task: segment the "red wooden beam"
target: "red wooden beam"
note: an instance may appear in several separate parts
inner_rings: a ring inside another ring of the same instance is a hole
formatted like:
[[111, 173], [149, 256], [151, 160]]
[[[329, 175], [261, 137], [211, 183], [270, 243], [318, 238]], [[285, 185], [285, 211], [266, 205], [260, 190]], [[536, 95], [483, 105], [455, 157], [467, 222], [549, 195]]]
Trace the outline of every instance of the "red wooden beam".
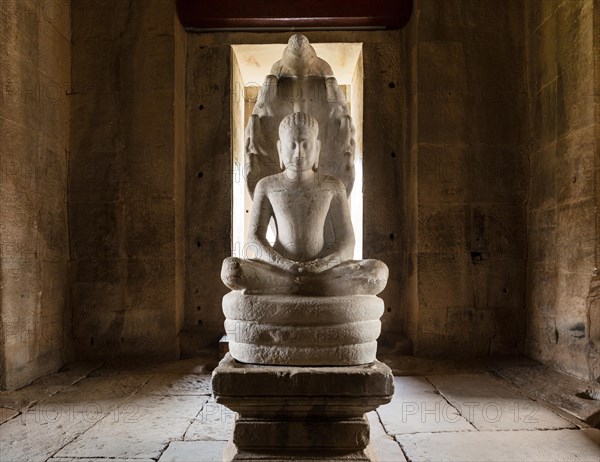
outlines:
[[181, 22], [186, 29], [211, 30], [235, 29], [240, 30], [269, 29], [384, 29], [398, 29], [407, 24], [412, 12], [413, 0], [358, 0], [350, 1], [328, 0], [305, 0], [301, 1], [275, 0], [242, 1], [238, 0], [176, 0], [177, 11]]

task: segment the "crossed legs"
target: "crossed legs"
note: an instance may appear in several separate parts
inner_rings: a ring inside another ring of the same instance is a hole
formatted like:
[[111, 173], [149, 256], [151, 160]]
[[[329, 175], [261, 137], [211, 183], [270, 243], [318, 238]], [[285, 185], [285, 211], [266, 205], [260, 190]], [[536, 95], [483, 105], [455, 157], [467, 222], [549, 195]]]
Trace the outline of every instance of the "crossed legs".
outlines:
[[221, 273], [221, 277], [226, 286], [233, 290], [241, 290], [249, 294], [290, 294], [324, 296], [359, 295], [376, 295], [384, 289], [387, 282], [389, 272], [387, 267], [383, 262], [374, 259], [346, 261], [321, 273], [295, 274], [273, 266], [259, 260], [245, 260], [234, 257], [229, 257], [224, 260]]

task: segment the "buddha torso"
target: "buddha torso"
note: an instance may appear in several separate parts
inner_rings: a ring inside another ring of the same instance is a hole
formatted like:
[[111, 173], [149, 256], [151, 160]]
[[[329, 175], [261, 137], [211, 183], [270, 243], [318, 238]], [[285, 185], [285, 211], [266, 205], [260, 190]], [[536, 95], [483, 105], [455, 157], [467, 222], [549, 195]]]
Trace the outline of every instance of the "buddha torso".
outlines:
[[324, 230], [327, 216], [336, 187], [339, 187], [339, 180], [331, 178], [319, 179], [315, 177], [305, 181], [293, 181], [286, 177], [285, 172], [268, 178], [265, 192], [273, 210], [273, 214], [277, 228], [277, 234], [274, 249], [287, 259], [304, 262], [313, 260], [320, 257], [325, 247]]

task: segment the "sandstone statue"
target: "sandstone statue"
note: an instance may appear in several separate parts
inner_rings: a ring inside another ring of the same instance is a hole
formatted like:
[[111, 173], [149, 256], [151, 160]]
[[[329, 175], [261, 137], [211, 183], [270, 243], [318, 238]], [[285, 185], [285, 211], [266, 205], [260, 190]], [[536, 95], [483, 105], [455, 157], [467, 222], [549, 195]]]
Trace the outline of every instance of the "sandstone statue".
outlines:
[[248, 169], [248, 188], [252, 197], [257, 182], [266, 176], [279, 172], [280, 166], [276, 146], [279, 125], [282, 119], [292, 112], [306, 112], [316, 119], [320, 129], [318, 136], [321, 146], [321, 154], [320, 163], [321, 171], [338, 178], [344, 183], [348, 196], [351, 192], [354, 180], [355, 130], [348, 112], [346, 99], [338, 84], [328, 63], [318, 57], [306, 37], [300, 34], [294, 34], [290, 39], [281, 59], [273, 64], [270, 74], [265, 78], [252, 114], [247, 125], [245, 145]]
[[[388, 267], [379, 260], [352, 260], [355, 241], [347, 198], [354, 182], [354, 128], [344, 98], [328, 64], [317, 57], [305, 36], [297, 34], [291, 37], [280, 61], [276, 62], [266, 80], [246, 129], [246, 155], [252, 171], [247, 185], [253, 199], [248, 240], [256, 252], [252, 259], [226, 258], [222, 268], [222, 280], [232, 290], [224, 296], [222, 304], [230, 349], [213, 373], [212, 386], [216, 401], [238, 412], [232, 437], [223, 454], [223, 460], [267, 460], [374, 461], [369, 451], [369, 424], [366, 413], [391, 400], [394, 387], [391, 369], [376, 359], [377, 345], [384, 308], [383, 300], [377, 296], [387, 285]], [[276, 238], [270, 243], [266, 232], [272, 225]]]
[[[302, 366], [321, 365], [340, 366], [366, 364], [374, 361], [381, 327], [380, 317], [383, 313], [383, 301], [376, 295], [385, 289], [389, 270], [383, 262], [371, 259], [352, 261], [355, 241], [347, 199], [354, 182], [355, 131], [345, 98], [328, 64], [318, 57], [305, 36], [298, 34], [291, 37], [280, 61], [275, 63], [266, 79], [246, 129], [246, 156], [251, 168], [248, 188], [253, 198], [248, 243], [255, 251], [255, 257], [250, 259], [230, 257], [223, 262], [221, 277], [225, 285], [233, 290], [222, 299], [230, 352], [237, 361], [252, 364]], [[275, 240], [272, 246], [266, 238], [270, 223], [274, 224]]]
[[[297, 112], [284, 117], [280, 125], [277, 146], [280, 163], [284, 171], [261, 179], [255, 189], [248, 242], [257, 250], [257, 259], [247, 260], [231, 257], [223, 262], [222, 281], [232, 290], [242, 290], [247, 294], [301, 294], [327, 296], [364, 294], [375, 295], [384, 290], [389, 271], [383, 262], [376, 260], [351, 261], [355, 243], [344, 183], [336, 177], [320, 174], [318, 169], [320, 146], [317, 121], [307, 113]], [[325, 224], [328, 214], [331, 219], [336, 241], [329, 243], [325, 241]], [[267, 240], [267, 230], [271, 217], [276, 223], [276, 241], [272, 247]]]

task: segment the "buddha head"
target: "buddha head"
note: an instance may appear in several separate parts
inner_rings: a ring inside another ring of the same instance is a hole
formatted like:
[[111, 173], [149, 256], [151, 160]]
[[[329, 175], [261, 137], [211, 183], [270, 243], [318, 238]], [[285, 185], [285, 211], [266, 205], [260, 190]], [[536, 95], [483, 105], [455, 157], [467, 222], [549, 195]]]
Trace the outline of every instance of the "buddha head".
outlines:
[[279, 139], [277, 142], [277, 147], [281, 168], [298, 172], [317, 169], [321, 145], [318, 139], [318, 122], [311, 116], [302, 112], [295, 112], [285, 117], [281, 122], [279, 126]]

